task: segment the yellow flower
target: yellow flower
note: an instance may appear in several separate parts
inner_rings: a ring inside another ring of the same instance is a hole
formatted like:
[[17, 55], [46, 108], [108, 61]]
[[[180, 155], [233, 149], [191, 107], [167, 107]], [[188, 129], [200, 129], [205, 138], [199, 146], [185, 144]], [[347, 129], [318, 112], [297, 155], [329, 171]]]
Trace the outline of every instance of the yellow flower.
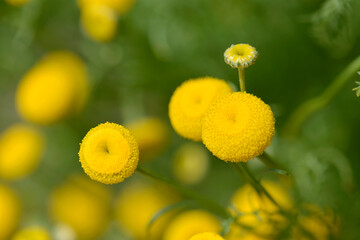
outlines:
[[270, 144], [275, 131], [275, 120], [271, 108], [256, 96], [243, 92], [237, 92], [228, 95], [214, 103], [209, 110], [203, 120], [202, 136], [203, 142], [208, 149], [216, 156], [224, 161], [239, 162], [245, 162], [253, 158], [262, 154], [266, 147]]
[[34, 171], [37, 167], [43, 153], [44, 147], [44, 140], [42, 134], [32, 127], [21, 124], [17, 124], [10, 127], [3, 132], [0, 136], [0, 178], [9, 180], [13, 180], [21, 178]]
[[122, 182], [126, 178], [130, 177], [133, 174], [137, 167], [139, 158], [139, 150], [135, 139], [127, 129], [118, 124], [106, 122], [106, 123], [98, 125], [97, 127], [91, 129], [84, 138], [81, 144], [79, 154], [81, 164], [86, 174], [87, 174], [94, 180], [107, 184], [112, 184]]
[[224, 54], [224, 59], [227, 64], [234, 68], [245, 68], [255, 63], [258, 54], [255, 48], [247, 44], [237, 44], [235, 45], [231, 45], [231, 47], [226, 50]]
[[231, 87], [223, 80], [210, 77], [205, 77], [203, 78], [191, 79], [185, 82], [175, 90], [171, 98], [169, 106], [169, 115], [172, 126], [178, 134], [186, 138], [196, 141], [201, 141], [201, 131], [203, 118], [206, 112], [214, 101], [232, 92]]
[[81, 22], [84, 30], [87, 35], [93, 39], [100, 42], [106, 42], [112, 40], [116, 34], [118, 18], [115, 11], [111, 8], [102, 4], [88, 4], [83, 7], [81, 14]]
[[0, 227], [0, 240], [6, 240], [10, 239], [10, 235], [14, 232], [18, 225], [20, 220], [20, 201], [17, 195], [9, 188], [5, 186], [0, 184]]
[[[272, 203], [265, 195], [259, 195], [253, 187], [247, 184], [237, 190], [233, 196], [231, 201], [234, 208], [232, 210], [232, 214], [237, 217], [237, 222], [253, 230], [251, 231], [241, 228], [237, 225], [232, 225], [228, 238], [229, 240], [244, 239], [265, 239], [272, 238], [278, 234], [280, 230], [284, 228], [287, 223], [285, 217], [279, 214], [279, 210], [277, 206]], [[284, 209], [289, 210], [292, 208], [293, 204], [292, 200], [288, 193], [287, 189], [274, 182], [268, 181], [263, 181], [262, 184], [264, 187], [279, 205]]]
[[219, 235], [215, 233], [209, 232], [203, 232], [205, 233], [200, 233], [195, 235], [188, 240], [224, 240], [224, 238], [223, 238]]
[[[306, 205], [305, 208], [307, 210], [307, 214], [299, 217], [299, 223], [302, 227], [307, 233], [305, 233], [297, 227], [294, 228], [292, 239], [297, 240], [311, 240], [309, 239], [322, 240], [332, 239], [339, 236], [340, 224], [339, 219], [330, 208], [322, 208], [316, 205]], [[307, 235], [309, 233], [310, 237]]]
[[16, 7], [20, 7], [24, 5], [30, 1], [28, 0], [5, 0], [7, 3]]
[[55, 222], [71, 227], [77, 236], [77, 239], [86, 240], [95, 239], [103, 233], [108, 224], [110, 217], [110, 206], [111, 198], [110, 194], [104, 186], [89, 179], [83, 176], [73, 176], [60, 186], [53, 191], [50, 201], [50, 215]]
[[163, 240], [188, 240], [196, 234], [206, 232], [218, 232], [222, 229], [219, 221], [216, 217], [209, 213], [205, 211], [201, 210], [189, 210], [178, 215], [175, 219], [171, 221], [168, 227], [165, 232]]
[[28, 72], [19, 83], [16, 95], [16, 104], [19, 114], [25, 119], [34, 123], [47, 125], [57, 122], [80, 110], [85, 103], [88, 93], [88, 81], [84, 64], [77, 56], [70, 52], [64, 51], [58, 51], [50, 54], [45, 57]]
[[170, 133], [168, 125], [160, 118], [152, 117], [148, 117], [146, 118], [142, 118], [125, 125], [134, 136], [138, 144], [139, 148], [140, 156], [140, 160], [143, 161], [149, 160], [159, 155], [164, 149], [167, 145], [170, 139]]
[[12, 240], [51, 240], [51, 238], [48, 231], [45, 229], [41, 227], [28, 227], [23, 229], [22, 229], [16, 233]]
[[200, 182], [205, 176], [208, 170], [209, 158], [206, 149], [202, 146], [197, 143], [188, 143], [183, 145], [178, 149], [176, 151], [174, 156], [173, 165], [173, 172], [176, 178], [181, 182], [185, 184], [196, 184]]
[[178, 199], [177, 195], [174, 192], [162, 185], [137, 181], [125, 186], [120, 193], [116, 202], [116, 218], [120, 226], [126, 230], [136, 239], [141, 240], [160, 239], [161, 236], [166, 226], [173, 214], [173, 212], [169, 212], [163, 215], [156, 220], [151, 227], [149, 234], [148, 234], [147, 230], [148, 225], [154, 214], [167, 206], [174, 204]]
[[135, 0], [78, 0], [79, 7], [82, 9], [88, 5], [97, 4], [103, 5], [110, 8], [120, 15], [124, 15], [130, 11], [130, 10], [133, 6], [135, 2]]

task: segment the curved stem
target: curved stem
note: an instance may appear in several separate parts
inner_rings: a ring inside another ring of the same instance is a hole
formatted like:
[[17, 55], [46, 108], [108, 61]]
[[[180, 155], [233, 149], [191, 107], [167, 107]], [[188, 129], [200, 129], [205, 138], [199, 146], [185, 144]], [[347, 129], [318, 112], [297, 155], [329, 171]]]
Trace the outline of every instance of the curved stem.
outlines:
[[268, 153], [264, 152], [263, 153], [263, 154], [257, 157], [260, 160], [268, 167], [270, 168], [283, 169], [283, 167], [276, 163], [273, 159]]
[[222, 217], [227, 218], [229, 217], [229, 214], [224, 207], [223, 207], [217, 203], [212, 201], [209, 199], [201, 195], [196, 192], [189, 189], [177, 183], [172, 181], [169, 179], [154, 173], [144, 168], [138, 166], [137, 171], [138, 172], [146, 176], [151, 178], [165, 183], [172, 187], [188, 198], [193, 200], [197, 202], [202, 206], [212, 211]]
[[343, 86], [360, 68], [360, 55], [348, 65], [334, 80], [325, 90], [321, 95], [309, 100], [305, 102], [296, 109], [292, 114], [286, 124], [284, 130], [284, 135], [289, 137], [297, 135], [301, 126], [307, 119], [309, 117], [314, 113], [322, 108], [328, 104], [336, 94]]
[[240, 91], [242, 92], [246, 91], [245, 78], [245, 68], [241, 67], [238, 68], [239, 79], [240, 87]]

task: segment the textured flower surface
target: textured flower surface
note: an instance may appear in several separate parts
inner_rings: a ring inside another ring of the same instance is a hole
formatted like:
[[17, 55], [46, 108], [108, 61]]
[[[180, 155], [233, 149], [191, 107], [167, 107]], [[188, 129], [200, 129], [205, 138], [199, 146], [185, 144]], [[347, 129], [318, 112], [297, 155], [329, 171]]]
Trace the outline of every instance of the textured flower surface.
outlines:
[[224, 240], [224, 238], [223, 238], [219, 235], [215, 233], [209, 232], [203, 232], [205, 233], [200, 233], [195, 235], [188, 240]]
[[[230, 232], [227, 237], [228, 240], [244, 239], [275, 239], [280, 230], [283, 229], [287, 222], [283, 216], [279, 214], [279, 208], [264, 195], [259, 195], [255, 189], [251, 185], [247, 184], [238, 189], [233, 196], [231, 200], [233, 208], [231, 212], [236, 218], [239, 224], [247, 228], [241, 228], [237, 225], [232, 225]], [[262, 185], [283, 209], [289, 210], [293, 207], [293, 202], [286, 188], [276, 182], [268, 181], [262, 181]]]
[[255, 48], [247, 44], [235, 44], [237, 45], [233, 45], [225, 51], [224, 55], [224, 59], [227, 64], [234, 68], [238, 68], [240, 67], [245, 68], [255, 63], [258, 54]]
[[133, 6], [135, 2], [135, 0], [78, 0], [78, 5], [79, 3], [80, 8], [83, 8], [90, 4], [98, 4], [109, 7], [110, 8], [116, 11], [119, 15], [123, 15], [130, 11]]
[[65, 182], [56, 188], [52, 192], [49, 204], [51, 218], [56, 222], [70, 227], [76, 233], [76, 239], [87, 240], [95, 239], [100, 235], [101, 235], [106, 228], [110, 219], [110, 208], [111, 196], [109, 191], [102, 184], [95, 182], [84, 176], [72, 176]]
[[170, 223], [164, 234], [164, 240], [188, 240], [196, 234], [206, 232], [218, 232], [222, 229], [219, 221], [216, 217], [209, 213], [205, 211], [201, 210], [190, 210], [185, 212], [184, 212], [179, 215], [173, 220]]
[[205, 77], [203, 78], [191, 79], [185, 82], [174, 91], [169, 104], [169, 115], [172, 126], [178, 134], [186, 138], [196, 141], [201, 141], [202, 121], [206, 112], [214, 101], [232, 92], [231, 87], [223, 80], [210, 77]]
[[174, 214], [172, 211], [168, 212], [160, 217], [154, 222], [149, 230], [147, 229], [151, 219], [157, 212], [170, 205], [175, 203], [178, 199], [177, 194], [166, 187], [166, 186], [150, 182], [135, 181], [137, 182], [132, 182], [124, 187], [121, 191], [116, 201], [116, 218], [120, 226], [128, 231], [130, 235], [139, 240], [152, 240], [161, 239], [161, 236], [169, 221]]
[[0, 184], [0, 239], [2, 240], [6, 240], [10, 239], [10, 236], [15, 230], [17, 228], [20, 221], [20, 212], [21, 214], [20, 207], [20, 200], [13, 190], [4, 185]]
[[275, 119], [270, 107], [257, 97], [253, 95], [243, 92], [236, 92], [228, 95], [214, 103], [209, 110], [203, 120], [202, 135], [203, 142], [208, 149], [221, 160], [235, 162], [245, 162], [253, 158], [262, 154], [266, 147], [270, 144], [275, 131]]
[[133, 135], [124, 127], [118, 124], [108, 122], [91, 129], [84, 138], [81, 144], [79, 154], [81, 164], [85, 172], [94, 180], [107, 184], [112, 184], [122, 182], [126, 178], [130, 177], [133, 174], [137, 167], [139, 159], [139, 152], [138, 145]]
[[18, 85], [16, 96], [16, 103], [17, 109], [22, 118], [35, 123], [46, 125], [55, 123], [80, 110], [83, 106], [87, 98], [88, 92], [88, 81], [85, 66], [81, 59], [71, 52], [63, 51], [50, 53], [46, 56], [29, 71], [25, 75]]
[[19, 230], [12, 239], [13, 240], [51, 240], [51, 238], [48, 231], [45, 228], [41, 227], [37, 227], [33, 226], [35, 227], [29, 227]]
[[0, 178], [8, 180], [13, 180], [21, 178], [29, 174], [35, 170], [38, 165], [44, 150], [44, 140], [42, 134], [36, 129], [32, 127], [25, 125], [21, 124], [17, 124], [10, 127], [3, 132], [0, 136]]

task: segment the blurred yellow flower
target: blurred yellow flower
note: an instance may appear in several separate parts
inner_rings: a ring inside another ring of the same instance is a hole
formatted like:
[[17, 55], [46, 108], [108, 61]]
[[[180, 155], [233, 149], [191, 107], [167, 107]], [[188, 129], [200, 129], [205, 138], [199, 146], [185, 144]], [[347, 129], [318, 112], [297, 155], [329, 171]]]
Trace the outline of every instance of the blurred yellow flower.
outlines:
[[168, 126], [162, 119], [154, 117], [149, 117], [145, 118], [142, 118], [125, 125], [134, 136], [139, 146], [140, 158], [141, 161], [145, 161], [154, 158], [160, 154], [168, 144], [170, 140], [170, 131]]
[[15, 231], [18, 226], [20, 219], [21, 209], [20, 204], [20, 200], [13, 190], [12, 190], [4, 185], [0, 185], [0, 236], [0, 240], [6, 240], [10, 239], [10, 235]]
[[215, 233], [209, 232], [203, 232], [205, 233], [200, 233], [195, 235], [188, 240], [224, 240], [224, 238], [223, 238], [219, 235]]
[[54, 190], [51, 196], [49, 207], [50, 207], [50, 215], [55, 222], [66, 225], [72, 228], [79, 240], [88, 240], [95, 239], [103, 233], [109, 223], [110, 217], [110, 208], [111, 196], [108, 190], [102, 185], [96, 182], [95, 182], [84, 176], [73, 176]]
[[165, 207], [175, 203], [178, 199], [178, 197], [173, 191], [162, 185], [137, 181], [125, 186], [120, 192], [116, 202], [116, 218], [121, 227], [126, 231], [127, 231], [136, 239], [141, 240], [160, 239], [161, 236], [166, 226], [173, 214], [171, 211], [163, 215], [156, 220], [151, 227], [150, 232], [147, 232], [147, 228], [150, 221], [154, 215], [156, 213]]
[[45, 228], [41, 227], [29, 227], [22, 229], [17, 232], [12, 239], [13, 240], [51, 240], [50, 234], [49, 233]]
[[[237, 225], [233, 225], [227, 239], [231, 240], [242, 239], [273, 239], [279, 232], [282, 229], [286, 226], [287, 223], [286, 218], [280, 215], [278, 207], [264, 195], [259, 195], [253, 187], [247, 184], [238, 189], [233, 196], [231, 200], [233, 206], [232, 213], [236, 218], [238, 223], [252, 230], [241, 228]], [[269, 181], [263, 181], [262, 184], [264, 187], [279, 205], [284, 209], [288, 210], [292, 209], [293, 202], [286, 188], [285, 188], [277, 183]]]
[[[310, 240], [312, 239], [317, 240], [323, 240], [336, 239], [339, 235], [340, 227], [340, 223], [339, 219], [330, 208], [322, 208], [316, 205], [306, 205], [305, 208], [308, 212], [306, 214], [299, 217], [299, 223], [303, 231], [299, 227], [295, 227], [293, 232], [292, 239], [295, 240]], [[306, 233], [303, 233], [305, 229]]]
[[57, 122], [80, 110], [83, 106], [86, 100], [88, 93], [88, 81], [85, 66], [81, 59], [71, 52], [63, 51], [57, 51], [46, 56], [27, 73], [20, 82], [16, 94], [16, 104], [19, 114], [25, 119], [34, 123], [47, 125]]
[[206, 112], [213, 103], [218, 99], [232, 92], [231, 87], [223, 80], [210, 77], [205, 77], [203, 78], [191, 79], [185, 82], [174, 91], [169, 104], [169, 115], [172, 126], [178, 134], [186, 138], [196, 141], [201, 141], [202, 127], [203, 118]]
[[112, 40], [116, 34], [118, 18], [115, 11], [111, 8], [102, 4], [86, 4], [83, 8], [81, 12], [81, 22], [84, 30], [87, 35], [91, 38], [97, 41], [102, 42], [106, 42]]
[[0, 136], [0, 178], [9, 180], [13, 180], [21, 178], [34, 171], [38, 166], [40, 160], [42, 156], [44, 149], [44, 140], [42, 134], [36, 129], [26, 125], [21, 124], [17, 124], [10, 127], [3, 132]]
[[196, 184], [200, 182], [205, 176], [208, 171], [209, 165], [209, 159], [208, 154], [206, 150], [203, 145], [199, 145], [198, 143], [186, 143], [176, 150], [174, 156], [172, 169], [175, 177], [181, 182], [185, 184]]
[[219, 232], [221, 229], [221, 225], [219, 221], [216, 217], [209, 213], [205, 211], [201, 210], [189, 210], [178, 215], [175, 219], [171, 221], [168, 227], [165, 232], [163, 240], [188, 240], [196, 234], [206, 232]]
[[203, 142], [210, 151], [221, 160], [235, 162], [245, 162], [253, 158], [262, 154], [266, 147], [270, 144], [275, 131], [275, 119], [270, 107], [257, 97], [245, 92], [237, 92], [228, 95], [214, 103], [209, 110], [203, 120], [202, 135]]
[[19, 7], [24, 5], [30, 1], [28, 0], [5, 0], [7, 3], [16, 7]]
[[124, 15], [130, 11], [133, 6], [135, 2], [135, 0], [78, 0], [79, 7], [82, 9], [88, 5], [97, 4], [106, 6], [116, 11], [116, 13], [120, 15]]
[[80, 148], [79, 155], [81, 164], [86, 174], [87, 174], [94, 180], [107, 184], [112, 184], [122, 182], [126, 178], [130, 177], [133, 174], [137, 167], [139, 159], [139, 152], [138, 145], [133, 135], [125, 128], [119, 124], [106, 122], [95, 127], [90, 130], [83, 139]]
[[255, 63], [258, 54], [255, 48], [247, 44], [235, 44], [237, 45], [233, 45], [225, 51], [224, 56], [225, 62], [234, 68], [245, 68]]

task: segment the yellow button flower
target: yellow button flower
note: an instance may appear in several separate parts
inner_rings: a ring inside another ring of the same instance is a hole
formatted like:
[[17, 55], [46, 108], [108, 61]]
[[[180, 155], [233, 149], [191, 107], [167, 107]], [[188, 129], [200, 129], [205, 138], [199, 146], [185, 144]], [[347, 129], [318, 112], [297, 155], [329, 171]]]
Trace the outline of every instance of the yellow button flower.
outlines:
[[24, 5], [30, 1], [28, 0], [5, 0], [7, 3], [11, 5], [16, 7], [20, 7]]
[[45, 57], [28, 72], [19, 83], [16, 94], [16, 104], [19, 114], [25, 119], [34, 123], [48, 125], [59, 121], [79, 110], [84, 105], [88, 92], [88, 83], [85, 66], [81, 60], [77, 56], [72, 53], [64, 51], [60, 51], [51, 53]]
[[[247, 238], [251, 239], [274, 238], [287, 223], [285, 217], [279, 214], [279, 210], [277, 206], [272, 203], [265, 195], [259, 195], [253, 187], [247, 184], [237, 190], [233, 196], [231, 201], [234, 208], [232, 212], [237, 218], [237, 222], [253, 230], [249, 232], [245, 228], [240, 230], [238, 226], [232, 226], [230, 233], [228, 237], [231, 240]], [[262, 184], [264, 187], [279, 205], [284, 209], [289, 210], [292, 208], [293, 204], [292, 200], [286, 188], [274, 182], [268, 181], [263, 181]]]
[[115, 11], [111, 8], [102, 4], [88, 4], [83, 7], [81, 14], [81, 22], [84, 30], [87, 35], [91, 38], [97, 41], [102, 42], [106, 42], [112, 40], [116, 34], [118, 18]]
[[219, 235], [215, 233], [209, 232], [203, 232], [205, 233], [200, 233], [195, 235], [188, 240], [224, 240], [224, 238], [223, 238]]
[[43, 153], [44, 147], [44, 140], [42, 134], [35, 129], [29, 126], [21, 124], [17, 124], [10, 127], [3, 132], [0, 136], [0, 178], [8, 180], [13, 180], [21, 178], [29, 174], [34, 171], [37, 167]]
[[55, 222], [66, 225], [73, 229], [78, 239], [83, 240], [88, 240], [95, 239], [103, 233], [107, 226], [110, 219], [110, 207], [111, 197], [109, 192], [103, 185], [93, 181], [86, 177], [82, 176], [73, 176], [64, 183], [55, 189], [51, 195], [50, 204], [50, 215]]
[[151, 227], [150, 232], [147, 232], [147, 228], [150, 221], [154, 215], [156, 213], [165, 207], [173, 204], [178, 200], [178, 196], [173, 191], [162, 185], [146, 182], [137, 181], [125, 186], [121, 191], [116, 202], [116, 218], [120, 226], [127, 231], [128, 231], [131, 236], [139, 240], [152, 240], [161, 239], [161, 236], [170, 219], [173, 215], [173, 212], [169, 212], [163, 215], [156, 220]]
[[28, 227], [23, 229], [22, 229], [16, 233], [12, 240], [51, 240], [50, 234], [49, 233], [45, 228], [41, 227]]
[[103, 5], [110, 8], [115, 11], [116, 11], [116, 13], [120, 15], [124, 15], [130, 11], [130, 10], [133, 6], [135, 2], [135, 0], [78, 0], [79, 7], [82, 9], [88, 5], [97, 4]]
[[202, 136], [203, 142], [210, 151], [221, 160], [235, 162], [245, 162], [253, 158], [262, 154], [266, 147], [270, 144], [275, 131], [275, 119], [270, 107], [257, 97], [253, 95], [243, 92], [237, 92], [228, 95], [214, 103], [209, 110], [203, 120]]
[[191, 79], [185, 82], [174, 91], [169, 104], [169, 115], [172, 126], [178, 134], [186, 138], [196, 141], [201, 141], [202, 124], [203, 118], [206, 112], [213, 103], [216, 100], [232, 92], [231, 87], [223, 80], [210, 77], [205, 77], [203, 78]]
[[206, 232], [218, 232], [222, 229], [219, 221], [216, 217], [209, 213], [205, 211], [201, 210], [189, 210], [178, 215], [175, 219], [171, 221], [168, 227], [165, 232], [163, 240], [188, 240], [196, 234]]
[[0, 240], [6, 240], [10, 239], [10, 235], [15, 231], [19, 223], [20, 219], [20, 201], [17, 195], [9, 188], [5, 186], [0, 184], [0, 227]]
[[231, 45], [231, 47], [226, 50], [224, 54], [224, 59], [227, 64], [234, 68], [245, 68], [255, 63], [258, 54], [255, 48], [247, 44], [237, 44], [235, 45]]
[[139, 159], [139, 151], [137, 142], [131, 133], [121, 125], [107, 122], [91, 129], [84, 138], [81, 144], [79, 155], [81, 164], [86, 174], [87, 174], [94, 180], [107, 184], [112, 184], [122, 182], [126, 178], [130, 177], [133, 174], [137, 167]]
[[209, 157], [207, 152], [203, 145], [199, 145], [199, 143], [188, 143], [183, 145], [178, 149], [176, 151], [174, 155], [173, 164], [173, 172], [175, 177], [181, 182], [185, 184], [196, 184], [200, 182], [205, 176], [208, 171], [209, 161]]
[[129, 123], [126, 126], [129, 130], [134, 136], [138, 144], [140, 153], [140, 160], [143, 161], [149, 160], [159, 155], [164, 149], [168, 144], [170, 140], [170, 131], [168, 126], [162, 119], [154, 117], [148, 117], [144, 118], [138, 119], [137, 120]]

